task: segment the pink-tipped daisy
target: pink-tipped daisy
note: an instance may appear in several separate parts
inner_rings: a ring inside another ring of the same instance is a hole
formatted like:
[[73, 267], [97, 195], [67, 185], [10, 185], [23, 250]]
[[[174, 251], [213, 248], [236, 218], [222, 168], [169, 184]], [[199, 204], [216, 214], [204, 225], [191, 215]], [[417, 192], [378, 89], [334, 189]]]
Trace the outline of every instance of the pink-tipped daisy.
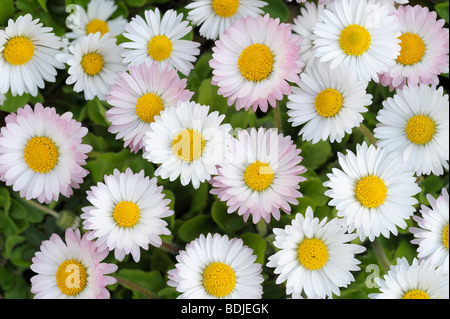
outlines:
[[12, 185], [13, 191], [20, 191], [20, 196], [28, 199], [36, 199], [42, 203], [48, 203], [59, 198], [59, 193], [69, 198], [73, 193], [73, 188], [78, 188], [89, 172], [81, 166], [86, 164], [87, 153], [91, 151], [92, 147], [82, 143], [82, 138], [87, 134], [88, 130], [72, 118], [72, 113], [67, 112], [62, 115], [57, 114], [55, 108], [45, 107], [38, 103], [33, 110], [29, 105], [17, 110], [17, 114], [11, 113], [5, 118], [6, 126], [0, 129], [0, 180], [4, 181], [8, 187]]
[[19, 17], [15, 21], [12, 19], [8, 19], [8, 24], [4, 30], [0, 28], [0, 94], [5, 94], [10, 90], [13, 96], [20, 95], [28, 93], [35, 97], [38, 93], [38, 89], [43, 89], [45, 85], [44, 81], [51, 82], [56, 82], [57, 69], [64, 69], [64, 64], [56, 60], [55, 56], [63, 46], [62, 41], [52, 32], [52, 28], [44, 27], [42, 23], [39, 23], [39, 19], [34, 19], [30, 13]]
[[229, 214], [235, 211], [242, 216], [246, 222], [251, 214], [253, 223], [257, 223], [262, 218], [269, 224], [272, 215], [276, 220], [280, 220], [280, 209], [289, 214], [291, 210], [290, 204], [298, 204], [297, 198], [302, 197], [299, 183], [306, 179], [300, 175], [307, 170], [299, 164], [303, 158], [298, 154], [302, 151], [297, 148], [289, 136], [284, 136], [275, 130], [257, 129], [253, 128], [249, 131], [245, 130], [239, 131], [237, 136], [231, 143], [224, 162], [220, 164], [217, 175], [212, 178], [210, 182], [213, 187], [210, 192], [217, 195], [219, 199], [227, 203]]
[[224, 32], [213, 48], [212, 58], [209, 62], [213, 72], [212, 84], [218, 86], [218, 93], [228, 99], [227, 103], [230, 107], [234, 102], [237, 110], [244, 108], [248, 110], [251, 106], [255, 112], [259, 108], [266, 113], [269, 104], [275, 108], [278, 101], [291, 92], [288, 82], [297, 82], [304, 63], [299, 56], [301, 38], [292, 34], [290, 24], [280, 23], [279, 19], [273, 19], [267, 14], [263, 16], [242, 18], [238, 20]]
[[401, 28], [400, 42], [401, 50], [395, 64], [386, 72], [380, 75], [379, 81], [382, 85], [389, 86], [391, 90], [401, 88], [405, 85], [428, 84], [439, 85], [438, 75], [449, 72], [449, 29], [443, 27], [445, 23], [444, 19], [437, 20], [437, 15], [435, 11], [430, 12], [428, 8], [419, 5], [413, 6], [407, 6], [400, 6], [395, 13]]
[[194, 66], [193, 64], [196, 60], [200, 52], [200, 43], [194, 41], [182, 39], [193, 29], [189, 25], [188, 21], [183, 20], [183, 14], [171, 9], [167, 10], [162, 16], [158, 8], [144, 11], [144, 18], [138, 15], [132, 18], [130, 22], [125, 26], [125, 30], [124, 37], [130, 40], [120, 45], [127, 50], [123, 54], [123, 61], [130, 65], [138, 65], [144, 62], [148, 64], [152, 62], [157, 63], [167, 62], [174, 68], [183, 74], [188, 75]]
[[179, 101], [189, 101], [194, 93], [186, 89], [187, 79], [180, 79], [177, 72], [166, 63], [160, 65], [153, 63], [149, 66], [143, 62], [137, 67], [129, 66], [129, 73], [125, 72], [119, 73], [119, 78], [111, 88], [110, 93], [106, 100], [112, 107], [106, 112], [106, 116], [111, 125], [108, 130], [110, 133], [117, 134], [116, 139], [124, 139], [124, 147], [129, 147], [132, 152], [136, 153], [143, 148], [143, 137], [151, 128], [151, 124], [158, 115], [167, 107], [176, 106]]
[[128, 167], [125, 172], [121, 174], [116, 168], [112, 175], [105, 176], [104, 183], [99, 183], [87, 192], [87, 200], [93, 205], [82, 208], [83, 213], [81, 216], [84, 228], [91, 231], [88, 239], [96, 239], [95, 245], [101, 250], [114, 251], [115, 259], [122, 261], [127, 254], [131, 254], [136, 262], [140, 260], [140, 248], [147, 250], [150, 244], [158, 248], [162, 243], [160, 235], [171, 235], [167, 227], [167, 223], [163, 218], [170, 216], [174, 213], [169, 207], [170, 199], [164, 199], [161, 186], [157, 186], [155, 178], [146, 177], [143, 170], [135, 174]]
[[31, 291], [36, 299], [109, 299], [110, 293], [106, 286], [116, 283], [116, 279], [110, 276], [104, 276], [110, 274], [117, 270], [117, 265], [108, 263], [101, 263], [107, 257], [108, 251], [101, 252], [96, 248], [95, 243], [87, 238], [87, 234], [81, 235], [79, 229], [74, 229], [68, 228], [65, 232], [65, 243], [58, 234], [51, 235], [50, 239], [42, 242], [40, 249], [32, 259], [31, 270], [37, 273], [31, 279]]
[[422, 205], [420, 210], [421, 216], [416, 215], [412, 217], [417, 223], [419, 227], [412, 227], [408, 230], [414, 235], [414, 239], [410, 242], [418, 245], [418, 256], [419, 260], [426, 259], [430, 259], [432, 265], [436, 267], [441, 266], [445, 274], [449, 274], [449, 196], [448, 191], [442, 187], [441, 194], [435, 199], [431, 194], [427, 194], [426, 198], [427, 198], [431, 208], [425, 205]]

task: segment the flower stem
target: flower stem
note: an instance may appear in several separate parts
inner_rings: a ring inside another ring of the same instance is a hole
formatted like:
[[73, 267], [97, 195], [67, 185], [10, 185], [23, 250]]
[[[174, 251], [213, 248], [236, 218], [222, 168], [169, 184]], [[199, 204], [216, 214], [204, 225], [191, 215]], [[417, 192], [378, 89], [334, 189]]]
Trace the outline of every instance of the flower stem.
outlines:
[[376, 140], [374, 136], [370, 130], [362, 123], [361, 123], [359, 127], [359, 129], [361, 132], [367, 139], [370, 143], [376, 147]]
[[274, 109], [274, 115], [276, 127], [278, 131], [279, 134], [282, 133], [282, 126], [281, 115], [280, 106], [278, 102], [277, 101], [276, 106]]
[[59, 218], [59, 213], [43, 205], [31, 200], [23, 200], [23, 201], [32, 206], [46, 213], [55, 217], [55, 218]]
[[133, 290], [139, 293], [150, 299], [157, 299], [156, 295], [151, 292], [145, 288], [129, 280], [123, 278], [116, 275], [112, 276], [116, 279], [119, 284], [125, 287]]

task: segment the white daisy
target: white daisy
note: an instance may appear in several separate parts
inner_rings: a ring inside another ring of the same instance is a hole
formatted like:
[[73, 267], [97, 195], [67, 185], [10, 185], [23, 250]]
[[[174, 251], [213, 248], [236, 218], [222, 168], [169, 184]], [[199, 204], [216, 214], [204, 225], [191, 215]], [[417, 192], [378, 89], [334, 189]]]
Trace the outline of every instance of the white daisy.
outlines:
[[69, 47], [70, 54], [64, 53], [59, 54], [55, 57], [63, 62], [68, 64], [68, 68], [69, 77], [65, 80], [68, 85], [74, 84], [73, 88], [75, 92], [84, 92], [84, 96], [86, 100], [91, 100], [96, 97], [100, 100], [105, 100], [110, 91], [110, 87], [119, 75], [119, 71], [126, 71], [126, 65], [122, 63], [121, 58], [122, 49], [116, 45], [116, 39], [110, 37], [109, 33], [102, 36], [100, 32], [86, 36], [78, 43]]
[[15, 21], [11, 19], [8, 20], [8, 24], [4, 30], [0, 28], [0, 94], [6, 94], [10, 89], [13, 96], [20, 95], [28, 93], [35, 97], [38, 93], [38, 88], [42, 90], [45, 86], [44, 81], [51, 82], [55, 82], [57, 73], [57, 69], [64, 69], [64, 64], [54, 59], [55, 56], [63, 46], [61, 40], [52, 33], [52, 28], [46, 27], [36, 19], [34, 20], [30, 13], [19, 17]]
[[189, 10], [187, 18], [192, 21], [193, 25], [200, 26], [199, 34], [204, 37], [211, 40], [215, 40], [239, 18], [248, 16], [255, 17], [265, 12], [259, 8], [266, 6], [266, 2], [258, 0], [194, 0], [184, 7]]
[[328, 63], [315, 63], [311, 66], [306, 68], [304, 72], [300, 75], [301, 79], [297, 86], [292, 86], [292, 92], [288, 97], [287, 103], [289, 120], [293, 126], [304, 125], [299, 133], [305, 141], [312, 140], [312, 143], [316, 143], [321, 140], [330, 140], [330, 142], [340, 142], [346, 133], [351, 134], [352, 128], [358, 127], [364, 119], [361, 113], [367, 112], [367, 106], [372, 105], [372, 95], [366, 93], [367, 81], [363, 80], [358, 80], [355, 73], [350, 69], [342, 65], [339, 66], [333, 70], [331, 70]]
[[400, 27], [395, 17], [391, 15], [388, 6], [366, 0], [337, 0], [326, 7], [321, 17], [322, 21], [316, 24], [313, 32], [317, 37], [313, 42], [315, 47], [314, 54], [322, 62], [331, 61], [331, 69], [335, 68], [341, 64], [354, 68], [359, 79], [378, 81], [378, 74], [387, 71], [394, 63], [400, 51], [399, 38], [400, 34]]
[[115, 258], [121, 262], [129, 252], [137, 263], [140, 259], [140, 248], [147, 250], [149, 244], [158, 247], [163, 243], [159, 235], [171, 235], [167, 227], [167, 222], [162, 219], [173, 214], [169, 207], [170, 199], [164, 199], [162, 192], [162, 186], [156, 186], [157, 179], [144, 176], [143, 169], [135, 175], [128, 167], [124, 174], [115, 169], [112, 175], [105, 176], [104, 183], [99, 183], [87, 192], [87, 199], [93, 206], [83, 207], [81, 216], [84, 228], [90, 231], [88, 238], [92, 240], [96, 239], [95, 244], [101, 250], [114, 251]]
[[388, 272], [383, 278], [375, 278], [375, 282], [379, 285], [379, 289], [380, 293], [375, 293], [369, 294], [369, 298], [374, 299], [449, 299], [449, 275], [443, 273], [441, 268], [436, 268], [429, 260], [419, 261], [414, 257], [411, 266], [405, 257], [397, 259], [397, 264], [392, 266]]
[[448, 94], [444, 94], [444, 88], [422, 84], [419, 86], [415, 85], [402, 87], [403, 89], [396, 90], [396, 95], [382, 102], [383, 108], [379, 110], [377, 118], [379, 122], [374, 130], [374, 135], [378, 140], [376, 144], [390, 152], [395, 152], [401, 155], [410, 170], [414, 171], [418, 175], [444, 175], [444, 169], [449, 169], [449, 99]]
[[164, 61], [168, 63], [177, 70], [185, 75], [189, 74], [200, 52], [200, 43], [182, 39], [185, 36], [191, 31], [192, 27], [188, 25], [188, 21], [183, 21], [183, 13], [178, 14], [174, 9], [167, 10], [162, 17], [158, 8], [154, 10], [147, 10], [144, 12], [145, 20], [139, 15], [135, 16], [131, 20], [125, 27], [125, 32], [123, 35], [131, 41], [125, 42], [120, 45], [127, 49], [123, 54], [123, 61], [130, 65], [138, 65], [145, 61], [149, 65], [153, 60], [157, 63]]
[[118, 8], [114, 1], [108, 0], [90, 0], [87, 6], [87, 11], [82, 6], [73, 4], [70, 8], [74, 11], [66, 19], [66, 24], [72, 31], [66, 33], [66, 38], [73, 39], [72, 43], [77, 43], [84, 37], [92, 33], [94, 34], [100, 32], [102, 36], [107, 33], [110, 33], [111, 37], [116, 37], [123, 33], [127, 20], [121, 16], [110, 20], [111, 17]]
[[418, 245], [418, 256], [419, 260], [424, 259], [430, 259], [432, 264], [435, 266], [441, 266], [445, 274], [448, 274], [449, 270], [449, 196], [446, 189], [442, 187], [441, 195], [436, 199], [430, 194], [426, 195], [431, 208], [422, 204], [420, 211], [421, 217], [416, 215], [412, 218], [418, 223], [418, 227], [412, 227], [408, 229], [416, 237], [410, 242]]
[[261, 265], [255, 262], [257, 256], [253, 254], [253, 250], [244, 245], [242, 239], [235, 238], [229, 239], [227, 235], [212, 234], [208, 233], [206, 237], [203, 235], [189, 243], [176, 257], [177, 261], [174, 269], [168, 271], [168, 285], [177, 289], [182, 294], [177, 298], [186, 299], [208, 299], [212, 298], [241, 299], [261, 299], [263, 291], [262, 288], [263, 277], [261, 273], [262, 269]]
[[299, 15], [293, 19], [293, 24], [292, 29], [293, 33], [298, 34], [302, 38], [300, 54], [302, 59], [306, 63], [306, 67], [312, 65], [315, 60], [315, 56], [313, 52], [314, 49], [313, 40], [318, 37], [312, 32], [316, 23], [320, 22], [321, 16], [323, 14], [324, 6], [325, 5], [317, 4], [314, 2], [306, 2], [300, 9], [300, 15]]
[[65, 242], [56, 234], [52, 234], [50, 239], [42, 242], [40, 249], [31, 260], [32, 262], [30, 269], [36, 273], [31, 279], [31, 291], [36, 299], [109, 299], [110, 293], [106, 287], [116, 283], [116, 278], [105, 275], [115, 272], [119, 266], [114, 264], [101, 262], [107, 257], [107, 251], [99, 251], [91, 240], [87, 239], [87, 233], [82, 236], [79, 229], [75, 229], [67, 228], [65, 232]]
[[55, 108], [45, 107], [38, 103], [33, 110], [29, 105], [18, 109], [17, 113], [11, 113], [5, 118], [6, 126], [0, 130], [0, 180], [5, 182], [7, 186], [12, 186], [13, 191], [19, 191], [21, 196], [28, 200], [35, 199], [42, 203], [47, 203], [58, 200], [60, 194], [69, 197], [73, 194], [73, 188], [78, 188], [89, 172], [81, 166], [86, 164], [87, 153], [91, 151], [92, 147], [82, 143], [82, 138], [88, 133], [88, 129], [72, 118], [73, 114], [68, 112], [61, 115], [57, 114]]
[[154, 174], [173, 181], [180, 176], [181, 185], [185, 186], [191, 182], [194, 188], [198, 188], [200, 183], [211, 179], [211, 176], [217, 174], [217, 165], [222, 162], [225, 151], [231, 138], [230, 131], [231, 125], [222, 123], [225, 116], [220, 114], [216, 111], [209, 113], [210, 107], [193, 102], [179, 101], [176, 107], [168, 107], [150, 124], [151, 130], [147, 132], [144, 138], [144, 152], [143, 157], [151, 162], [159, 165]]
[[350, 234], [355, 230], [362, 241], [367, 237], [372, 241], [381, 234], [388, 239], [390, 234], [398, 235], [397, 226], [403, 229], [407, 226], [406, 222], [413, 214], [415, 210], [414, 205], [419, 202], [413, 196], [421, 191], [420, 187], [415, 183], [416, 179], [403, 161], [396, 154], [387, 152], [384, 148], [377, 148], [372, 145], [368, 146], [365, 142], [361, 145], [356, 145], [356, 155], [348, 149], [346, 155], [338, 153], [339, 164], [343, 170], [334, 167], [328, 176], [329, 180], [322, 184], [330, 189], [324, 193], [331, 198], [328, 205], [337, 207], [337, 216], [342, 216]]
[[299, 197], [303, 196], [299, 191], [299, 183], [307, 179], [300, 175], [307, 170], [299, 164], [303, 158], [299, 155], [301, 150], [297, 148], [289, 136], [284, 136], [275, 129], [267, 130], [263, 128], [257, 129], [253, 128], [249, 130], [240, 130], [235, 138], [231, 141], [229, 149], [223, 162], [219, 166], [217, 175], [212, 178], [210, 182], [213, 187], [210, 192], [218, 195], [219, 199], [227, 203], [229, 214], [235, 211], [247, 221], [251, 214], [253, 223], [257, 223], [262, 217], [268, 224], [273, 216], [276, 220], [280, 220], [280, 209], [289, 214], [291, 210], [290, 204], [297, 205]]
[[348, 243], [355, 238], [357, 234], [347, 234], [346, 229], [337, 217], [327, 222], [327, 217], [321, 221], [313, 215], [312, 209], [308, 206], [304, 216], [300, 213], [296, 214], [291, 224], [282, 229], [277, 227], [273, 229], [275, 236], [274, 246], [280, 250], [268, 258], [267, 266], [275, 268], [274, 273], [278, 275], [276, 279], [276, 284], [286, 283], [286, 294], [292, 294], [296, 299], [303, 291], [308, 298], [321, 298], [330, 297], [334, 294], [339, 295], [341, 287], [346, 287], [355, 279], [350, 272], [359, 270], [359, 262], [353, 255], [366, 251], [364, 246]]

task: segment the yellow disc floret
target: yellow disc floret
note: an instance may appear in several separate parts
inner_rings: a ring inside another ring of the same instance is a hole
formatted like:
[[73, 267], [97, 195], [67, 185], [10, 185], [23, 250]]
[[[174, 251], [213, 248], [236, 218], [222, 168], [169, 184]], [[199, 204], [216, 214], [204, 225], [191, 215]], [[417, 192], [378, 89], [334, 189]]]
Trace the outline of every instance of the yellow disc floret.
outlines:
[[191, 129], [185, 129], [178, 133], [178, 135], [173, 139], [172, 144], [172, 149], [175, 155], [182, 160], [191, 162], [201, 157], [205, 146], [205, 141], [200, 133], [195, 130]]
[[421, 290], [414, 289], [407, 292], [403, 295], [403, 299], [430, 299], [429, 295], [425, 292]]
[[328, 260], [328, 249], [326, 245], [320, 239], [314, 238], [309, 239], [305, 238], [299, 245], [297, 249], [297, 258], [302, 266], [309, 270], [319, 270], [325, 265]]
[[162, 61], [170, 57], [171, 54], [173, 49], [171, 40], [165, 35], [156, 35], [149, 41], [148, 46], [148, 53], [151, 58], [156, 61]]
[[368, 175], [357, 182], [355, 189], [355, 195], [358, 201], [364, 206], [368, 208], [375, 208], [383, 204], [387, 196], [387, 187], [382, 179], [374, 175]]
[[314, 105], [317, 112], [320, 116], [325, 117], [331, 117], [335, 115], [339, 112], [342, 107], [343, 103], [343, 98], [341, 94], [337, 90], [330, 88], [320, 91], [315, 99]]
[[74, 296], [78, 294], [83, 291], [87, 283], [87, 275], [86, 268], [78, 261], [74, 259], [68, 259], [61, 263], [57, 269], [56, 274], [56, 282], [57, 286], [62, 293], [68, 296]]
[[97, 75], [102, 69], [103, 67], [104, 62], [102, 57], [97, 53], [89, 53], [85, 55], [84, 55], [81, 62], [82, 68], [84, 69], [85, 73], [91, 76]]
[[241, 53], [238, 60], [238, 67], [240, 72], [243, 77], [250, 81], [257, 82], [265, 79], [271, 74], [273, 67], [274, 61], [274, 57], [270, 49], [266, 45], [262, 44], [253, 44], [246, 47]]
[[433, 120], [429, 116], [425, 115], [415, 115], [409, 119], [407, 123], [405, 128], [406, 134], [409, 140], [413, 143], [421, 145], [429, 142], [433, 138], [435, 131], [436, 126]]
[[203, 284], [207, 292], [212, 295], [219, 298], [224, 297], [231, 293], [235, 287], [236, 281], [236, 275], [233, 269], [229, 265], [219, 262], [215, 262], [207, 266], [203, 273]]
[[24, 149], [24, 159], [26, 163], [30, 169], [37, 173], [46, 173], [52, 170], [57, 164], [59, 155], [58, 148], [52, 140], [46, 137], [32, 137], [28, 142]]
[[35, 50], [35, 46], [33, 44], [31, 40], [26, 37], [21, 36], [17, 36], [12, 38], [6, 43], [3, 51], [3, 55], [5, 60], [12, 65], [16, 66], [25, 64], [29, 62], [32, 58], [34, 54]]
[[118, 226], [125, 227], [132, 227], [138, 223], [140, 214], [140, 210], [138, 206], [134, 202], [128, 201], [120, 201], [115, 207], [113, 213], [113, 217]]
[[447, 224], [444, 228], [442, 235], [442, 241], [446, 249], [449, 250], [449, 223], [447, 223]]
[[364, 53], [369, 49], [371, 42], [371, 36], [368, 30], [364, 27], [357, 24], [353, 24], [346, 27], [342, 30], [340, 35], [339, 42], [341, 49], [348, 55], [354, 56], [358, 56]]
[[140, 97], [137, 101], [136, 108], [136, 113], [139, 118], [144, 122], [150, 123], [154, 121], [154, 117], [160, 114], [164, 107], [163, 103], [160, 97], [155, 94], [151, 93], [146, 93]]
[[262, 191], [266, 189], [270, 186], [272, 182], [274, 177], [274, 173], [269, 164], [257, 161], [249, 165], [248, 165], [244, 173], [244, 180], [248, 187], [255, 191]]
[[94, 34], [98, 32], [100, 32], [102, 36], [110, 31], [109, 30], [107, 23], [105, 21], [98, 19], [93, 19], [87, 24], [86, 29], [86, 34], [88, 35], [92, 33]]
[[224, 17], [230, 17], [232, 16], [236, 13], [239, 6], [239, 0], [212, 0], [212, 6], [213, 10], [217, 16]]
[[421, 37], [416, 34], [412, 33], [404, 33], [398, 38], [401, 40], [400, 45], [401, 47], [400, 54], [397, 58], [397, 62], [404, 65], [412, 65], [420, 62], [425, 54], [426, 48], [425, 44]]

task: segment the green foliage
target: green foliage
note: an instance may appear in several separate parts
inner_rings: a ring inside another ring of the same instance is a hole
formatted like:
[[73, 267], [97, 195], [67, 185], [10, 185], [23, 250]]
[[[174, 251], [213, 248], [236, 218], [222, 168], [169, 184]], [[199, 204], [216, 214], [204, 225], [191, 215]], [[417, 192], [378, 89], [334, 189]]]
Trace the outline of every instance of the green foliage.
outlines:
[[[287, 121], [285, 99], [280, 103], [283, 134], [289, 134], [300, 149], [307, 172], [302, 175], [308, 179], [299, 185], [303, 195], [293, 207], [291, 215], [282, 213], [281, 219], [268, 224], [261, 222], [255, 225], [249, 221], [245, 222], [236, 212], [228, 214], [226, 204], [210, 193], [211, 186], [206, 182], [196, 191], [190, 186], [182, 186], [178, 180], [171, 182], [158, 178], [158, 184], [164, 186], [164, 193], [170, 200], [174, 215], [166, 219], [172, 234], [162, 237], [164, 243], [161, 248], [150, 247], [148, 251], [141, 250], [141, 260], [136, 264], [129, 255], [120, 263], [110, 254], [105, 261], [118, 264], [119, 270], [114, 274], [119, 282], [111, 287], [111, 298], [176, 298], [178, 294], [175, 289], [167, 286], [167, 271], [174, 268], [178, 251], [201, 234], [211, 232], [241, 238], [247, 246], [253, 249], [259, 263], [263, 265], [264, 284], [264, 298], [286, 298], [284, 286], [275, 284], [275, 274], [264, 266], [269, 255], [275, 253], [273, 228], [281, 228], [290, 223], [297, 212], [303, 214], [308, 206], [312, 207], [316, 216], [330, 219], [336, 217], [336, 210], [329, 206], [323, 183], [333, 167], [337, 167], [337, 152], [345, 153], [366, 138], [357, 129], [340, 143], [320, 142], [315, 144], [303, 141], [297, 137], [300, 128], [294, 128]], [[39, 103], [56, 108], [58, 113], [70, 112], [90, 130], [83, 142], [93, 147], [85, 167], [90, 173], [80, 188], [74, 190], [74, 195], [69, 198], [62, 197], [49, 205], [40, 205], [22, 198], [10, 187], [0, 181], [0, 298], [32, 299], [30, 279], [34, 274], [30, 269], [31, 259], [39, 249], [41, 242], [56, 233], [62, 236], [65, 228], [69, 226], [80, 227], [81, 208], [89, 205], [86, 199], [86, 191], [117, 169], [122, 172], [129, 167], [136, 173], [143, 170], [146, 176], [154, 177], [155, 166], [142, 158], [142, 152], [135, 154], [123, 147], [123, 142], [108, 132], [109, 123], [104, 114], [111, 106], [96, 99], [86, 102], [81, 94], [75, 93], [71, 87], [64, 84], [67, 74], [61, 70], [56, 83], [48, 84], [35, 98], [28, 95], [13, 97], [8, 93], [5, 102], [0, 108], [0, 127], [4, 123], [3, 119], [8, 114], [27, 104], [33, 105]], [[212, 73], [209, 64], [212, 55], [210, 43], [202, 41], [202, 52], [187, 79], [188, 88], [195, 93], [193, 100], [225, 115], [224, 121], [230, 123], [234, 129], [253, 127], [275, 127], [275, 118], [272, 110], [264, 114], [242, 110], [238, 111], [227, 105], [226, 99], [217, 94], [217, 88], [211, 84]], [[368, 265], [377, 265], [382, 276], [396, 259], [404, 256], [409, 260], [416, 256], [416, 247], [409, 243], [413, 236], [406, 230], [400, 230], [399, 236], [388, 239], [378, 237], [374, 243], [354, 241], [367, 247], [367, 251], [359, 257], [361, 270], [354, 273], [356, 279], [347, 289], [342, 289], [340, 298], [364, 298], [375, 289], [367, 287]], [[0, 28], [6, 26], [8, 19], [27, 13], [40, 20], [46, 26], [52, 27], [57, 35], [63, 35], [67, 30], [65, 22], [67, 16], [66, 5], [73, 4], [86, 6], [88, 0], [58, 0], [54, 1], [38, 0], [0, 0]], [[129, 19], [147, 9], [157, 6], [163, 11], [173, 7], [182, 11], [186, 1], [164, 0], [119, 0], [116, 16], [121, 15]], [[283, 0], [266, 0], [269, 4], [263, 10], [284, 22], [290, 22], [299, 12], [297, 3]], [[428, 205], [426, 194], [437, 196], [443, 186], [448, 188], [448, 171], [443, 177], [427, 176], [420, 181], [421, 193], [417, 196], [419, 203], [416, 208], [423, 204]], [[384, 99], [391, 94], [388, 90], [372, 84], [368, 92], [374, 96], [374, 104], [365, 116], [365, 124], [372, 130], [376, 122], [374, 115]], [[416, 1], [409, 1], [429, 7], [448, 23], [448, 1]], [[192, 32], [186, 37], [198, 40], [197, 36]], [[414, 221], [408, 221], [412, 227]]]

